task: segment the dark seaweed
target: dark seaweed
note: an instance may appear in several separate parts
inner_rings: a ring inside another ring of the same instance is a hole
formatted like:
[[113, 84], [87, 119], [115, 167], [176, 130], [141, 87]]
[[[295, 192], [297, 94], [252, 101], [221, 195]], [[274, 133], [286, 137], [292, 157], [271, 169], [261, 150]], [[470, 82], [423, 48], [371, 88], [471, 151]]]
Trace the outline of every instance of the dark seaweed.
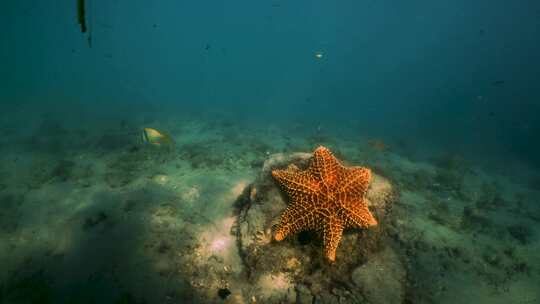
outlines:
[[77, 10], [78, 22], [81, 28], [81, 32], [85, 34], [87, 30], [86, 21], [85, 2], [85, 0], [78, 0], [77, 5]]
[[229, 289], [225, 288], [222, 288], [218, 290], [218, 294], [221, 299], [226, 299], [231, 293]]

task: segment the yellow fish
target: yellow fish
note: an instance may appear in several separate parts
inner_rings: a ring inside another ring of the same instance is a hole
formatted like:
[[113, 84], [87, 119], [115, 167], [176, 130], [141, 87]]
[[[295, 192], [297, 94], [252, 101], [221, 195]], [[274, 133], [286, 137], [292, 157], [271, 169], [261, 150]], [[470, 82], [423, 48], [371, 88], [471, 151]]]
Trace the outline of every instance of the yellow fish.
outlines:
[[155, 129], [151, 128], [144, 128], [142, 132], [142, 139], [143, 143], [147, 143], [156, 146], [170, 146], [173, 142], [172, 138], [167, 134], [165, 132], [161, 132]]

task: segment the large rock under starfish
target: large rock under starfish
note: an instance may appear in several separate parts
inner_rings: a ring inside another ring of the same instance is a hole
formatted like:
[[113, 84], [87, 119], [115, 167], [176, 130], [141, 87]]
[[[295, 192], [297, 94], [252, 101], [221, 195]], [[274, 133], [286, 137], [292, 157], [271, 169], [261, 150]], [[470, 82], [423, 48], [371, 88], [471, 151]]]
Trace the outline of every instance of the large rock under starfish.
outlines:
[[313, 154], [303, 153], [292, 154], [276, 154], [269, 157], [256, 181], [247, 188], [239, 202], [238, 224], [236, 230], [240, 254], [245, 265], [245, 271], [250, 283], [250, 290], [243, 293], [253, 295], [252, 300], [267, 303], [401, 303], [404, 297], [405, 270], [399, 258], [387, 241], [384, 231], [390, 216], [391, 206], [397, 195], [388, 179], [374, 173], [366, 196], [367, 204], [379, 224], [368, 229], [350, 229], [345, 231], [337, 251], [336, 263], [329, 263], [322, 253], [322, 240], [315, 232], [302, 232], [279, 242], [273, 240], [273, 229], [279, 222], [281, 213], [288, 207], [287, 199], [272, 176], [271, 171], [277, 169], [284, 169], [293, 164], [303, 171], [308, 167]]

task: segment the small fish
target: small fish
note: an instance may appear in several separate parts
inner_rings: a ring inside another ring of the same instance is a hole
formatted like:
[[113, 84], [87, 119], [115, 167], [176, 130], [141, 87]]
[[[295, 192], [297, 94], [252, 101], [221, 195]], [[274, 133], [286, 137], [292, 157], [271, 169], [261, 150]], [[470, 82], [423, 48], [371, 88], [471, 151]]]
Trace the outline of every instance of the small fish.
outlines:
[[388, 148], [384, 141], [383, 141], [380, 139], [373, 139], [368, 141], [368, 145], [373, 149], [377, 151], [382, 152], [386, 151]]
[[317, 52], [316, 51], [315, 56], [317, 59], [322, 59], [324, 54], [322, 53], [324, 52]]
[[167, 134], [165, 132], [161, 132], [155, 129], [151, 128], [144, 128], [141, 135], [142, 135], [142, 142], [146, 144], [150, 144], [151, 145], [160, 147], [163, 146], [170, 146], [174, 143], [173, 142], [172, 138]]
[[492, 81], [492, 85], [498, 87], [502, 86], [505, 82], [504, 80], [498, 80], [493, 82]]

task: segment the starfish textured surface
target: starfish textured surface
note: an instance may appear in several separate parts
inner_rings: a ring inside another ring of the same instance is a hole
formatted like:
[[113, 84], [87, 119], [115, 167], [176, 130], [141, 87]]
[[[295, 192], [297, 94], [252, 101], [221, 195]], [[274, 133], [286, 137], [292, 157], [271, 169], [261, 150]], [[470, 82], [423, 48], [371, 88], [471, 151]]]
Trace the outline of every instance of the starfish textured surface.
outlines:
[[335, 261], [337, 247], [341, 239], [343, 230], [347, 228], [365, 228], [377, 225], [377, 221], [370, 212], [364, 198], [368, 188], [371, 177], [370, 169], [362, 167], [344, 167], [326, 147], [320, 146], [315, 151], [309, 167], [303, 171], [293, 165], [285, 170], [273, 170], [272, 175], [278, 181], [290, 198], [290, 203], [281, 216], [280, 221], [275, 230], [274, 239], [279, 242], [289, 235], [305, 230], [315, 230], [322, 234], [325, 256], [331, 261]]

